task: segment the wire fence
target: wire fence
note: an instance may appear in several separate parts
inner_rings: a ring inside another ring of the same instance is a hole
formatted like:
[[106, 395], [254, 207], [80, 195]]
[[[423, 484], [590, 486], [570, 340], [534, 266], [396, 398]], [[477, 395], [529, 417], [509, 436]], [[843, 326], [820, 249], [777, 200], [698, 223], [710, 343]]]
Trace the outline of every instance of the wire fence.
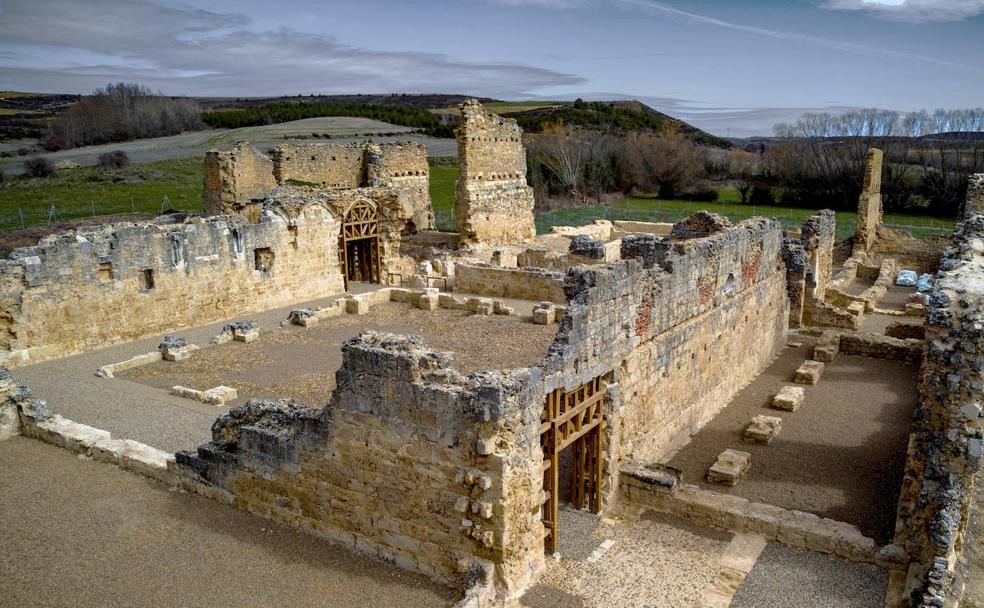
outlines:
[[166, 193], [159, 201], [150, 199], [137, 200], [132, 197], [127, 201], [90, 201], [56, 202], [49, 201], [41, 205], [23, 205], [8, 209], [5, 213], [0, 213], [0, 232], [8, 232], [62, 224], [67, 222], [109, 216], [133, 216], [151, 214], [156, 215], [169, 211], [189, 211], [187, 203], [181, 202], [176, 205]]

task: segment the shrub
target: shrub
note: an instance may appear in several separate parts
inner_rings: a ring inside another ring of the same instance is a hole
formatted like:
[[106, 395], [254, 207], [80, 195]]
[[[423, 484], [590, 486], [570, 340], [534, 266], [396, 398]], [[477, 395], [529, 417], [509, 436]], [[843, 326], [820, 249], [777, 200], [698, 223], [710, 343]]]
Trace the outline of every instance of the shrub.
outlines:
[[25, 172], [28, 176], [35, 177], [51, 177], [55, 172], [55, 167], [50, 160], [44, 157], [33, 157], [25, 161], [24, 166]]
[[126, 152], [121, 150], [118, 150], [110, 152], [106, 152], [99, 155], [98, 164], [100, 167], [108, 169], [113, 168], [122, 168], [128, 165], [130, 160]]
[[750, 203], [754, 205], [775, 205], [775, 199], [770, 187], [759, 185], [753, 187], [749, 200]]
[[71, 142], [67, 135], [62, 130], [52, 130], [43, 137], [40, 142], [41, 147], [48, 151], [57, 151], [66, 149], [71, 147]]
[[0, 170], [0, 184], [3, 184], [5, 181], [5, 173], [1, 168]]
[[679, 198], [683, 200], [699, 202], [717, 202], [719, 194], [718, 191], [712, 188], [701, 188], [689, 191], [680, 194]]

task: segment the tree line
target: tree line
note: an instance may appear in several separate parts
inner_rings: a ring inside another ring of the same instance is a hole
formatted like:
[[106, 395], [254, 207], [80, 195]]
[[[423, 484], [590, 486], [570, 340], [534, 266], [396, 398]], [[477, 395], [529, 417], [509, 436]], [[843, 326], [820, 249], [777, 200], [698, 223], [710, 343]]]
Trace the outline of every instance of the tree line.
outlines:
[[392, 105], [340, 104], [317, 102], [305, 102], [285, 101], [265, 104], [254, 108], [232, 109], [223, 109], [202, 114], [202, 121], [214, 128], [235, 128], [279, 123], [317, 117], [340, 116], [367, 118], [418, 129], [433, 137], [454, 138], [454, 127], [443, 124], [435, 114], [423, 108], [396, 106]]
[[548, 208], [565, 203], [590, 204], [604, 200], [607, 195], [654, 195], [665, 199], [714, 200], [721, 185], [735, 188], [743, 203], [852, 210], [856, 207], [863, 179], [865, 154], [871, 146], [885, 151], [882, 183], [883, 207], [887, 212], [900, 211], [955, 217], [965, 197], [969, 174], [984, 171], [984, 109], [923, 111], [904, 114], [880, 110], [858, 110], [839, 115], [806, 113], [794, 124], [776, 125], [776, 138], [729, 150], [700, 145], [670, 125], [661, 131], [613, 134], [556, 123], [544, 124], [540, 133], [526, 133], [530, 185], [534, 187], [540, 207]]
[[129, 83], [118, 83], [96, 90], [93, 94], [84, 96], [67, 108], [54, 122], [51, 128], [42, 138], [41, 144], [46, 150], [53, 151], [67, 148], [171, 135], [204, 127], [200, 117], [201, 112], [197, 103], [190, 99], [168, 97], [137, 84]]

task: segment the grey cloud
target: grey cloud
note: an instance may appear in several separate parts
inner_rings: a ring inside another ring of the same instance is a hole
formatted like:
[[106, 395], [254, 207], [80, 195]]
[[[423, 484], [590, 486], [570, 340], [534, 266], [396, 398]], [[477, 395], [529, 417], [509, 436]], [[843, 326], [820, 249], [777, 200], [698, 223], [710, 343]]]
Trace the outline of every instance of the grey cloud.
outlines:
[[[165, 7], [146, 0], [100, 0], [82, 3], [71, 0], [16, 0], [7, 2], [0, 14], [0, 56], [36, 54], [40, 46], [48, 56], [32, 65], [52, 65], [51, 69], [30, 68], [21, 61], [0, 62], [0, 87], [40, 90], [86, 91], [114, 80], [132, 80], [169, 92], [200, 95], [266, 95], [317, 92], [464, 92], [494, 96], [525, 95], [542, 87], [583, 83], [583, 77], [525, 65], [457, 61], [441, 54], [380, 51], [345, 45], [331, 37], [288, 30], [251, 31], [246, 17], [187, 8]], [[69, 65], [76, 57], [71, 48], [91, 49], [111, 59], [80, 66]]]
[[944, 22], [964, 20], [984, 13], [984, 0], [906, 0], [902, 3], [886, 3], [869, 0], [828, 0], [820, 6], [832, 10], [842, 10], [865, 11], [879, 18], [916, 23], [931, 22]]

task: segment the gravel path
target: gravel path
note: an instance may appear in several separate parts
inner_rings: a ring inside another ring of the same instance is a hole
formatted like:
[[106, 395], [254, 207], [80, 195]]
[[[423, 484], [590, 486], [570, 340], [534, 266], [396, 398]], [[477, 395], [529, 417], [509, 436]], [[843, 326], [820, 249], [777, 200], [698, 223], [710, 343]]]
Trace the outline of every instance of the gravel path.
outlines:
[[[521, 605], [530, 608], [675, 608], [694, 605], [717, 575], [719, 558], [728, 545], [731, 534], [692, 526], [668, 516], [658, 515], [648, 511], [640, 515], [627, 515], [623, 521], [601, 519], [600, 525], [591, 532], [591, 538], [598, 543], [609, 538], [615, 542], [597, 561], [564, 558], [563, 551], [561, 560], [547, 559], [547, 569], [539, 584], [529, 590], [521, 601]], [[565, 531], [562, 526], [560, 533], [562, 543]]]
[[196, 495], [166, 489], [163, 485], [107, 465], [80, 459], [66, 451], [26, 438], [16, 437], [0, 443], [0, 495], [0, 527], [0, 607], [44, 606], [85, 608], [258, 607], [275, 606], [351, 608], [448, 607], [455, 593], [424, 578], [342, 547]]
[[833, 606], [840, 608], [883, 608], [886, 588], [888, 578], [887, 573], [874, 565], [853, 563], [832, 558], [826, 555], [776, 544], [769, 544], [760, 556], [752, 570], [733, 598], [731, 608], [825, 608]]
[[[782, 385], [792, 384], [793, 371], [812, 355], [809, 342], [799, 347], [787, 347], [777, 360], [749, 385], [668, 462], [683, 471], [684, 480], [718, 492], [732, 493], [756, 501], [808, 512], [855, 525], [878, 542], [887, 542], [893, 533], [911, 417], [916, 400], [917, 365], [842, 355], [833, 363], [828, 363], [819, 385], [807, 387], [805, 402], [795, 413], [770, 409], [771, 399]], [[751, 468], [746, 478], [733, 488], [705, 482], [704, 475], [719, 454], [728, 447], [752, 453]], [[744, 442], [743, 429], [753, 416], [761, 414], [780, 417], [783, 421], [781, 433], [769, 445]]]

